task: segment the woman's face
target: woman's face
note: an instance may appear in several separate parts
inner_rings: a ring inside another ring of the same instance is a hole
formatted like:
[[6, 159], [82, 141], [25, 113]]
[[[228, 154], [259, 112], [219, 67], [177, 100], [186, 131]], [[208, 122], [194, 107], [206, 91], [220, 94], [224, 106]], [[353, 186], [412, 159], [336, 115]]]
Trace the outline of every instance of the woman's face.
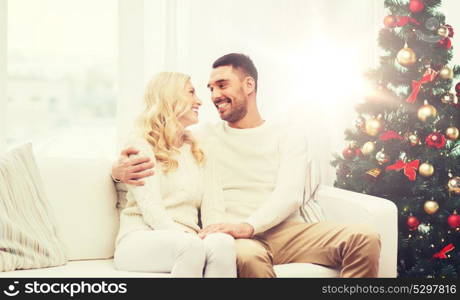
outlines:
[[201, 107], [201, 102], [199, 98], [197, 97], [195, 93], [195, 89], [191, 83], [190, 81], [186, 83], [185, 91], [187, 98], [191, 105], [190, 109], [183, 115], [179, 118], [179, 120], [184, 127], [187, 127], [194, 124], [198, 123], [198, 112], [200, 105]]

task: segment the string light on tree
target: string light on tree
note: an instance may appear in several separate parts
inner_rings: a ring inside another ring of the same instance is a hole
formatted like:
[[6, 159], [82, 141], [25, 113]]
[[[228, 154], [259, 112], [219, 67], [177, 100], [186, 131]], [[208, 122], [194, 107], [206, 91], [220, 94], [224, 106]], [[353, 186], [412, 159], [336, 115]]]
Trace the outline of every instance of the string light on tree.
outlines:
[[454, 105], [458, 103], [458, 99], [457, 98], [453, 93], [449, 92], [446, 92], [441, 98], [441, 102], [445, 104]]

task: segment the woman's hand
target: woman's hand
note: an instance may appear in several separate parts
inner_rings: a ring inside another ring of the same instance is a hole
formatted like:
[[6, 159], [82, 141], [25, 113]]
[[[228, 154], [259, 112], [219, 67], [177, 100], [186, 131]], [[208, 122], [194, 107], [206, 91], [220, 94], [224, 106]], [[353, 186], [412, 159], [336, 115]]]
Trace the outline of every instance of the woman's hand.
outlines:
[[112, 169], [112, 177], [115, 181], [138, 186], [142, 186], [146, 183], [140, 179], [150, 176], [154, 175], [154, 163], [150, 162], [150, 158], [146, 157], [135, 157], [140, 152], [136, 149], [131, 147], [122, 151], [118, 161], [113, 164]]
[[203, 239], [209, 234], [220, 232], [228, 234], [234, 237], [235, 239], [240, 238], [250, 238], [253, 236], [254, 230], [253, 226], [247, 223], [232, 224], [230, 223], [221, 223], [209, 225], [204, 228], [200, 231], [199, 230], [198, 236]]

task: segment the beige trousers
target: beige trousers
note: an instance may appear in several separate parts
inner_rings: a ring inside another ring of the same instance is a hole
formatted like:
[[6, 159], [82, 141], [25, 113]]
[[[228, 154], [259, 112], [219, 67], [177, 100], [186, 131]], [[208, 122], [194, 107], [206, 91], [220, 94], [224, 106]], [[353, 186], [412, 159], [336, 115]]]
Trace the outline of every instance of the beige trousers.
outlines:
[[256, 235], [253, 239], [236, 239], [238, 276], [263, 278], [276, 277], [273, 265], [292, 263], [312, 263], [340, 269], [340, 277], [377, 277], [381, 243], [379, 234], [362, 225], [341, 225], [325, 222], [309, 224], [297, 222], [284, 222], [261, 234]]

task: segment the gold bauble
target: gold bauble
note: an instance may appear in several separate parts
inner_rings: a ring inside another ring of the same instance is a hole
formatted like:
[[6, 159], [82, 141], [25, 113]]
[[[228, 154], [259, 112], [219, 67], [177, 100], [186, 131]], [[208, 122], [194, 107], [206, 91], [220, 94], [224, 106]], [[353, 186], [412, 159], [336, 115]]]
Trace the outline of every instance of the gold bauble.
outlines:
[[439, 72], [439, 76], [443, 79], [452, 79], [453, 77], [453, 70], [447, 66], [444, 66]]
[[423, 177], [428, 177], [432, 176], [434, 172], [434, 168], [431, 164], [427, 163], [424, 163], [420, 165], [419, 170], [420, 175], [425, 176]]
[[449, 92], [448, 92], [441, 97], [441, 102], [445, 104], [456, 104], [458, 103], [458, 99], [457, 98], [453, 93]]
[[435, 107], [427, 103], [429, 102], [425, 101], [425, 103], [418, 111], [418, 117], [420, 121], [425, 122], [428, 118], [433, 117], [433, 118], [437, 116], [437, 111]]
[[460, 177], [454, 177], [450, 179], [449, 178], [448, 185], [448, 189], [451, 193], [452, 192], [457, 195], [460, 195]]
[[431, 215], [437, 212], [439, 208], [439, 204], [435, 201], [431, 200], [427, 201], [426, 201], [424, 205], [424, 209], [426, 213]]
[[405, 47], [398, 52], [397, 57], [397, 62], [401, 65], [405, 67], [408, 67], [414, 64], [417, 60], [416, 54], [415, 53], [412, 49], [407, 47], [407, 45], [405, 45]]
[[371, 155], [375, 150], [375, 144], [376, 143], [368, 141], [370, 142], [367, 142], [362, 146], [361, 151], [364, 155]]
[[446, 129], [446, 136], [448, 139], [453, 141], [458, 139], [459, 135], [459, 131], [458, 128], [454, 127], [450, 127]]
[[447, 27], [443, 26], [441, 26], [437, 31], [438, 35], [442, 36], [443, 37], [448, 37], [449, 33], [449, 31]]
[[383, 125], [381, 120], [378, 120], [374, 118], [373, 118], [366, 121], [365, 129], [366, 133], [372, 136], [376, 136], [380, 133], [383, 128]]

